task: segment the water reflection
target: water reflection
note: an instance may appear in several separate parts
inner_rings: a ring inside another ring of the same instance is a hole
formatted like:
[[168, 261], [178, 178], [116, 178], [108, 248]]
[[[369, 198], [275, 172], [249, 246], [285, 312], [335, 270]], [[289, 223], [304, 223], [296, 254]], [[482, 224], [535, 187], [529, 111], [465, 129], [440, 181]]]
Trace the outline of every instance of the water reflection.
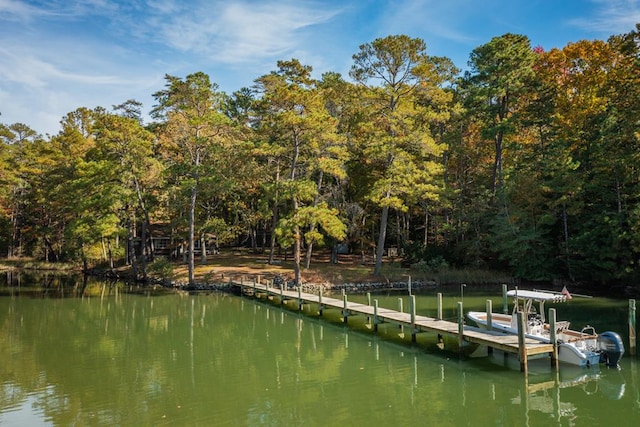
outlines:
[[533, 361], [527, 379], [511, 363], [517, 360], [500, 356], [460, 359], [456, 350], [439, 350], [435, 337], [421, 336], [416, 346], [398, 336], [402, 333], [395, 325], [380, 325], [379, 334], [373, 334], [365, 319], [351, 318], [348, 327], [342, 326], [340, 313], [325, 312], [326, 318], [317, 319], [309, 308], [305, 313], [267, 303], [221, 294], [195, 296], [177, 295], [157, 297], [111, 293], [104, 296], [59, 299], [0, 298], [0, 425], [174, 425], [387, 425], [504, 425], [593, 424], [616, 423], [624, 425], [639, 412], [636, 363], [625, 357], [621, 370], [550, 370], [548, 360]]

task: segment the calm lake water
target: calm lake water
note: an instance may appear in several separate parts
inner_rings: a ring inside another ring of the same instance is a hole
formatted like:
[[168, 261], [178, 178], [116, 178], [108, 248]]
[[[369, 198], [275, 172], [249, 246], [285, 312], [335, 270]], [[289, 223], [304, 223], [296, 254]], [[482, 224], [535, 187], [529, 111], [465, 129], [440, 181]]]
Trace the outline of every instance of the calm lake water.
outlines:
[[[640, 388], [637, 361], [625, 355], [619, 369], [598, 368], [584, 369], [562, 366], [559, 373], [550, 371], [548, 359], [531, 362], [528, 379], [519, 372], [514, 356], [472, 357], [475, 348], [467, 348], [461, 358], [454, 339], [446, 339], [442, 350], [430, 334], [419, 334], [416, 346], [395, 325], [381, 325], [377, 334], [372, 333], [365, 318], [350, 318], [348, 328], [340, 323], [340, 313], [329, 309], [321, 320], [315, 316], [316, 307], [306, 307], [304, 314], [275, 304], [227, 294], [150, 296], [129, 294], [91, 284], [82, 297], [74, 297], [73, 286], [67, 282], [65, 293], [55, 286], [47, 292], [30, 292], [26, 282], [20, 288], [0, 286], [0, 426], [202, 425], [211, 426], [410, 426], [461, 426], [636, 425], [640, 410]], [[570, 319], [575, 325], [590, 323], [600, 331], [616, 330], [626, 337], [628, 300], [576, 299], [557, 308], [559, 319]], [[417, 312], [424, 315], [435, 315], [435, 292], [417, 296]], [[487, 296], [465, 288], [465, 309], [483, 309]], [[397, 308], [400, 297], [408, 308], [408, 297], [400, 293], [374, 295], [382, 307]], [[455, 317], [455, 303], [462, 298], [453, 291], [444, 297], [445, 317]], [[503, 307], [499, 288], [492, 296], [495, 308]], [[362, 294], [349, 299], [367, 301]]]

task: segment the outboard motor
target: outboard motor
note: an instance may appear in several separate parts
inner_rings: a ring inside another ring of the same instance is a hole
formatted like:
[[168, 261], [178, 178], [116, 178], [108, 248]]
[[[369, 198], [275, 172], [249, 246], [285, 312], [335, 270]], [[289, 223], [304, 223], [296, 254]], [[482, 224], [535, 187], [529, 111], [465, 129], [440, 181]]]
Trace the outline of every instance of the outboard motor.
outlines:
[[624, 353], [624, 344], [619, 334], [611, 331], [606, 331], [606, 332], [599, 334], [597, 340], [598, 348], [601, 352], [601, 361], [607, 364], [605, 365], [614, 367], [617, 366]]

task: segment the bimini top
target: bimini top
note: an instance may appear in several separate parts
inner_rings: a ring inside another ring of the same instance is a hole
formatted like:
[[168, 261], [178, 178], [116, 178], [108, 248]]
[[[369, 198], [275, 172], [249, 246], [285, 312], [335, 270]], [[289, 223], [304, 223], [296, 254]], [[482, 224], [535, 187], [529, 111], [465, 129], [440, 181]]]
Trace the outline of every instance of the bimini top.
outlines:
[[509, 290], [506, 295], [509, 297], [521, 299], [529, 299], [537, 301], [543, 301], [545, 302], [550, 301], [555, 303], [566, 302], [567, 298], [564, 294], [538, 291], [516, 290]]

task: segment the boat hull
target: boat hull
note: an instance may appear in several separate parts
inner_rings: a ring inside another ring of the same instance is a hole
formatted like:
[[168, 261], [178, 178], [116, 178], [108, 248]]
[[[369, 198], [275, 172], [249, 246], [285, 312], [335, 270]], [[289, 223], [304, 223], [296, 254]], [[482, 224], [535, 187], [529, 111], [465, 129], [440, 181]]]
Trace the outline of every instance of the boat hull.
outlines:
[[563, 343], [558, 346], [558, 360], [561, 362], [582, 367], [589, 367], [598, 365], [600, 362], [601, 356], [600, 352], [580, 349], [571, 344]]
[[[596, 346], [596, 335], [586, 340], [577, 340], [570, 342], [560, 343], [558, 346], [558, 360], [563, 363], [581, 367], [588, 367], [598, 365], [601, 359], [601, 352], [595, 350]], [[517, 329], [513, 328], [510, 315], [492, 313], [492, 323], [490, 330], [507, 334], [517, 335]], [[486, 313], [484, 312], [469, 312], [467, 315], [468, 319], [474, 322], [479, 328], [489, 330]], [[547, 335], [533, 334], [526, 333], [525, 337], [549, 343], [551, 338]]]

